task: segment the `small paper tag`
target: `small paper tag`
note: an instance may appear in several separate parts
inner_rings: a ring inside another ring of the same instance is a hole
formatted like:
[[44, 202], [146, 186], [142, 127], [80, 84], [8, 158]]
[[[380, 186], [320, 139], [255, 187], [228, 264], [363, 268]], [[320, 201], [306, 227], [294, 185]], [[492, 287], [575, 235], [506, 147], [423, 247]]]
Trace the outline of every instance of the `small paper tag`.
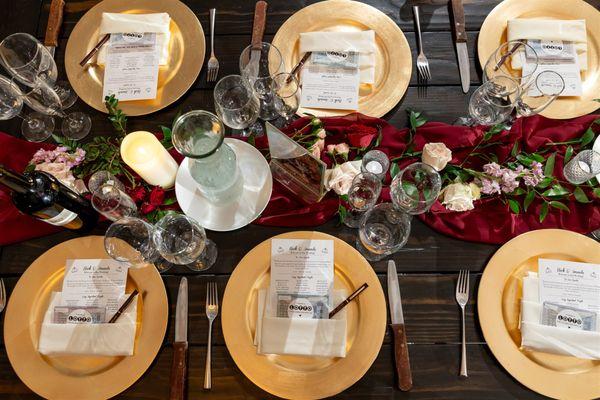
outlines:
[[596, 331], [597, 314], [594, 312], [562, 305], [556, 303], [544, 302], [540, 321], [542, 325], [558, 327], [568, 329], [590, 331]]
[[[539, 64], [548, 61], [555, 61], [575, 63], [577, 62], [577, 56], [575, 47], [573, 43], [569, 42], [545, 40], [528, 40], [527, 43], [530, 47], [526, 47], [526, 55], [528, 59], [534, 59], [537, 54]], [[533, 53], [535, 50], [535, 56]]]
[[325, 52], [313, 52], [311, 56], [311, 63], [314, 65], [323, 65], [331, 67], [342, 68], [359, 68], [359, 53], [353, 52], [343, 52], [327, 51]]
[[58, 324], [94, 324], [106, 322], [106, 308], [104, 307], [65, 306], [55, 306], [53, 312], [53, 317], [52, 322]]

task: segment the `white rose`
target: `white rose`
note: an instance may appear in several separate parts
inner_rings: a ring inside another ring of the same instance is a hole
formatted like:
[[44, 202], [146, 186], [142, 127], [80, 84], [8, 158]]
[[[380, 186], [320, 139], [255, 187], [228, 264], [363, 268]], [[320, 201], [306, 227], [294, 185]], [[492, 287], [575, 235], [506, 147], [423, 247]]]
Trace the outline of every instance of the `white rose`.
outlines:
[[452, 154], [450, 149], [448, 149], [444, 143], [428, 143], [423, 147], [422, 154], [422, 162], [429, 165], [438, 171], [440, 171], [444, 169], [449, 161], [452, 159]]
[[[454, 183], [447, 186], [442, 192], [442, 203], [448, 210], [461, 212], [474, 209], [473, 201], [478, 195], [472, 188], [471, 184], [458, 183]], [[476, 191], [479, 191], [478, 187]]]
[[325, 185], [328, 190], [334, 190], [339, 195], [346, 195], [350, 188], [353, 180], [356, 175], [360, 173], [361, 160], [356, 161], [349, 161], [335, 167], [335, 168], [327, 170], [325, 174]]

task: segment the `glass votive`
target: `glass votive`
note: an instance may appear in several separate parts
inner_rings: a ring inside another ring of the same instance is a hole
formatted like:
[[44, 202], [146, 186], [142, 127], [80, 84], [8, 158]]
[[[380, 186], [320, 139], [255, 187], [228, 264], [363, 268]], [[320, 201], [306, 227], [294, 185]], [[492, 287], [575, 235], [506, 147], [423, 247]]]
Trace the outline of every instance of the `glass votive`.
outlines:
[[600, 153], [593, 150], [583, 150], [572, 158], [563, 168], [563, 174], [566, 180], [573, 184], [581, 184], [591, 179], [600, 173]]
[[384, 179], [389, 168], [390, 162], [386, 154], [381, 151], [377, 150], [371, 150], [365, 154], [362, 160], [361, 169], [362, 173], [368, 172], [373, 174], [377, 176], [380, 180]]

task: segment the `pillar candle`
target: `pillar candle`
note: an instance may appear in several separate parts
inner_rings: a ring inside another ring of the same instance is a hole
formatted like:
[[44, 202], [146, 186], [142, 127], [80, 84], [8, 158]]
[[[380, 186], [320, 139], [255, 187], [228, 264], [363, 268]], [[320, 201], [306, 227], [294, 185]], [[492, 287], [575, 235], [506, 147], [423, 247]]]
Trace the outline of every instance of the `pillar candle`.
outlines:
[[125, 163], [150, 185], [159, 186], [166, 189], [174, 185], [178, 167], [177, 163], [155, 136], [152, 133], [143, 131], [129, 133], [123, 140], [120, 147], [121, 157]]

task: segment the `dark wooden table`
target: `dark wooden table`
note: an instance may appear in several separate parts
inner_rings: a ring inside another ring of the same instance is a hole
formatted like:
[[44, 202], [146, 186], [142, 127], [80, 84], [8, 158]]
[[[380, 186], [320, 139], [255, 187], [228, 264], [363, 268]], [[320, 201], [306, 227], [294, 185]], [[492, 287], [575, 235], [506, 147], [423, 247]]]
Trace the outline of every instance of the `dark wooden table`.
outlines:
[[[486, 399], [538, 399], [543, 397], [527, 389], [512, 378], [497, 362], [486, 344], [480, 329], [476, 312], [476, 293], [482, 270], [498, 246], [468, 243], [443, 236], [414, 219], [411, 236], [405, 248], [394, 256], [398, 269], [404, 307], [415, 388], [409, 394], [396, 390], [391, 341], [388, 331], [378, 357], [364, 377], [335, 398]], [[191, 274], [183, 267], [172, 268], [164, 277], [171, 307], [169, 327], [160, 353], [143, 377], [118, 397], [144, 399], [165, 399], [168, 395], [172, 353], [174, 307], [179, 277], [187, 275], [190, 286], [190, 310], [189, 333], [190, 347], [189, 398], [254, 399], [273, 398], [246, 378], [238, 369], [227, 351], [218, 317], [213, 332], [213, 389], [209, 392], [202, 391], [208, 323], [204, 313], [205, 284], [210, 280], [217, 280], [221, 298], [229, 276], [242, 256], [260, 242], [290, 229], [251, 226], [233, 232], [208, 234], [219, 246], [219, 258], [209, 274]], [[469, 96], [462, 93], [450, 27], [448, 2], [428, 0], [421, 8], [424, 45], [429, 59], [433, 78], [425, 96], [417, 92], [415, 71], [405, 97], [386, 117], [393, 125], [406, 126], [406, 108], [421, 110], [429, 120], [450, 122], [465, 113]], [[241, 51], [250, 41], [254, 4], [252, 0], [186, 0], [208, 33], [208, 9], [214, 7], [218, 8], [215, 44], [221, 67], [220, 76], [238, 73], [238, 58]], [[1, 17], [0, 38], [15, 32], [27, 32], [43, 39], [51, 0], [0, 0]], [[77, 235], [64, 232], [2, 248], [0, 255], [0, 276], [4, 278], [9, 295], [20, 276], [34, 259], [53, 246]], [[193, 109], [214, 110], [211, 84], [206, 84], [206, 71], [204, 67], [193, 88], [175, 104], [161, 111], [145, 117], [130, 118], [128, 130], [155, 130], [158, 125], [170, 125], [176, 113]], [[454, 286], [458, 269], [471, 269], [471, 296], [467, 309], [467, 346], [469, 379], [459, 379], [460, 347], [460, 313], [454, 299]], [[480, 83], [481, 72], [476, 59], [476, 42], [479, 29], [486, 16], [499, 1], [495, 0], [464, 1], [471, 68], [472, 89]], [[415, 58], [416, 47], [411, 7], [405, 0], [367, 0], [398, 24], [406, 35]], [[0, 353], [0, 399], [38, 399], [16, 376], [3, 349]], [[282, 23], [296, 11], [315, 1], [311, 0], [270, 0], [265, 40], [270, 41]], [[80, 17], [98, 1], [92, 0], [67, 1], [60, 44], [56, 56], [61, 76], [65, 77], [63, 62], [64, 50], [69, 34]], [[79, 101], [73, 108], [92, 115], [94, 135], [112, 135], [112, 128], [105, 116]], [[314, 229], [334, 235], [350, 243], [354, 242], [356, 232], [339, 226], [332, 221]], [[20, 119], [0, 122], [0, 130], [19, 136]], [[385, 261], [372, 264], [385, 288]], [[102, 224], [93, 233], [102, 235], [107, 226]], [[599, 8], [600, 0], [587, 0]]]

